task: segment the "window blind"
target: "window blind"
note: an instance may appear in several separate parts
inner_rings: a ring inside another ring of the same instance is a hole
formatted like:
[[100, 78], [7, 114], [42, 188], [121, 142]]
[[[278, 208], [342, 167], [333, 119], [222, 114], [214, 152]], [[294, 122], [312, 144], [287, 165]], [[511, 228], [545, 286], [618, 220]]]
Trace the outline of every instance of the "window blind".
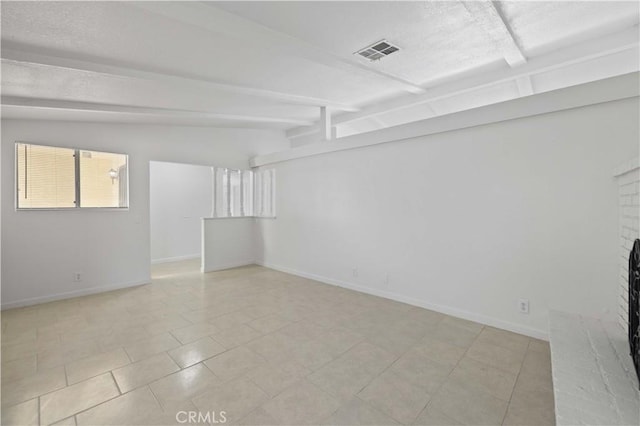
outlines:
[[76, 206], [76, 195], [75, 151], [71, 149], [25, 144], [16, 144], [17, 196], [17, 208], [72, 208]]
[[128, 155], [21, 143], [16, 143], [16, 205], [18, 209], [39, 209], [93, 207], [104, 207], [113, 208], [128, 207]]

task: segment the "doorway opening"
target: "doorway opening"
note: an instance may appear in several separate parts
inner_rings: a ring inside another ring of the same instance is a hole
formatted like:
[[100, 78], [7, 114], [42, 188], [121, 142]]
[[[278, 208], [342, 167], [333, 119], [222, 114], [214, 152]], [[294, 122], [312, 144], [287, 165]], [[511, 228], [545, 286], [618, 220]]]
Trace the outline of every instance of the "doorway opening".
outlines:
[[202, 217], [212, 217], [213, 196], [212, 167], [199, 165], [155, 161], [151, 161], [149, 166], [150, 174], [150, 247], [152, 276], [156, 278], [191, 272], [200, 273], [201, 257], [201, 225]]

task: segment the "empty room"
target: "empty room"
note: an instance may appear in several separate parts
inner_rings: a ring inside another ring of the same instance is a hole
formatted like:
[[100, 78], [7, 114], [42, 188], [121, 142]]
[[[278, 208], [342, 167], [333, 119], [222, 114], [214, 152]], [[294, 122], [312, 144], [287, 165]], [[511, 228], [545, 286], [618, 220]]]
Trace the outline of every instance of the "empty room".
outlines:
[[0, 182], [1, 424], [9, 425], [640, 425], [640, 2], [633, 1], [1, 1], [1, 107]]

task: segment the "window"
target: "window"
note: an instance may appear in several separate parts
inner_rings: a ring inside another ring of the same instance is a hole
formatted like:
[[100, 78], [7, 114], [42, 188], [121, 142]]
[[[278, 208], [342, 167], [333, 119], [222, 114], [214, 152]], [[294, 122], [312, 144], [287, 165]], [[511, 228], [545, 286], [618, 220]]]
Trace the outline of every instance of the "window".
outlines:
[[230, 207], [229, 216], [234, 217], [238, 217], [245, 216], [244, 208], [242, 201], [243, 201], [242, 190], [242, 174], [241, 170], [229, 170], [229, 186], [230, 196], [229, 205]]
[[254, 215], [253, 204], [254, 192], [254, 188], [253, 179], [254, 173], [250, 170], [242, 170], [242, 200], [244, 212], [245, 215]]
[[214, 197], [213, 196], [214, 204], [214, 217], [225, 217], [229, 216], [229, 201], [228, 182], [228, 169], [224, 168], [213, 168], [214, 182], [213, 181]]
[[128, 155], [28, 144], [16, 143], [16, 205], [18, 209], [101, 208], [128, 208]]
[[75, 151], [71, 149], [22, 144], [16, 144], [17, 194], [17, 208], [74, 208], [76, 197], [76, 175], [74, 155]]
[[252, 193], [252, 172], [249, 170], [235, 170], [233, 169], [213, 167], [214, 183], [214, 207], [213, 209], [215, 217], [238, 217], [253, 216], [252, 203], [248, 201]]
[[275, 217], [275, 169], [268, 169], [266, 170], [260, 170], [255, 172], [255, 216], [260, 217]]
[[255, 172], [249, 170], [237, 170], [225, 168], [213, 167], [213, 178], [214, 204], [213, 209], [214, 217], [245, 217], [249, 216], [266, 217], [275, 217], [275, 207], [273, 199], [275, 188], [275, 170], [267, 170]]
[[81, 207], [128, 207], [127, 192], [127, 155], [91, 151], [79, 150], [80, 176], [79, 182], [80, 186], [80, 203]]

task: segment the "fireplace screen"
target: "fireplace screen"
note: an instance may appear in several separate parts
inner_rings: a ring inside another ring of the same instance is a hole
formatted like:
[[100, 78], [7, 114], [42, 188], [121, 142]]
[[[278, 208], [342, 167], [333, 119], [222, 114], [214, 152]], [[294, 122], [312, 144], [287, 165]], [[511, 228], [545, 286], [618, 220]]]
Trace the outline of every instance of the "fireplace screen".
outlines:
[[636, 239], [629, 257], [629, 303], [628, 310], [629, 314], [628, 325], [629, 341], [631, 354], [639, 380], [640, 380], [640, 239]]

